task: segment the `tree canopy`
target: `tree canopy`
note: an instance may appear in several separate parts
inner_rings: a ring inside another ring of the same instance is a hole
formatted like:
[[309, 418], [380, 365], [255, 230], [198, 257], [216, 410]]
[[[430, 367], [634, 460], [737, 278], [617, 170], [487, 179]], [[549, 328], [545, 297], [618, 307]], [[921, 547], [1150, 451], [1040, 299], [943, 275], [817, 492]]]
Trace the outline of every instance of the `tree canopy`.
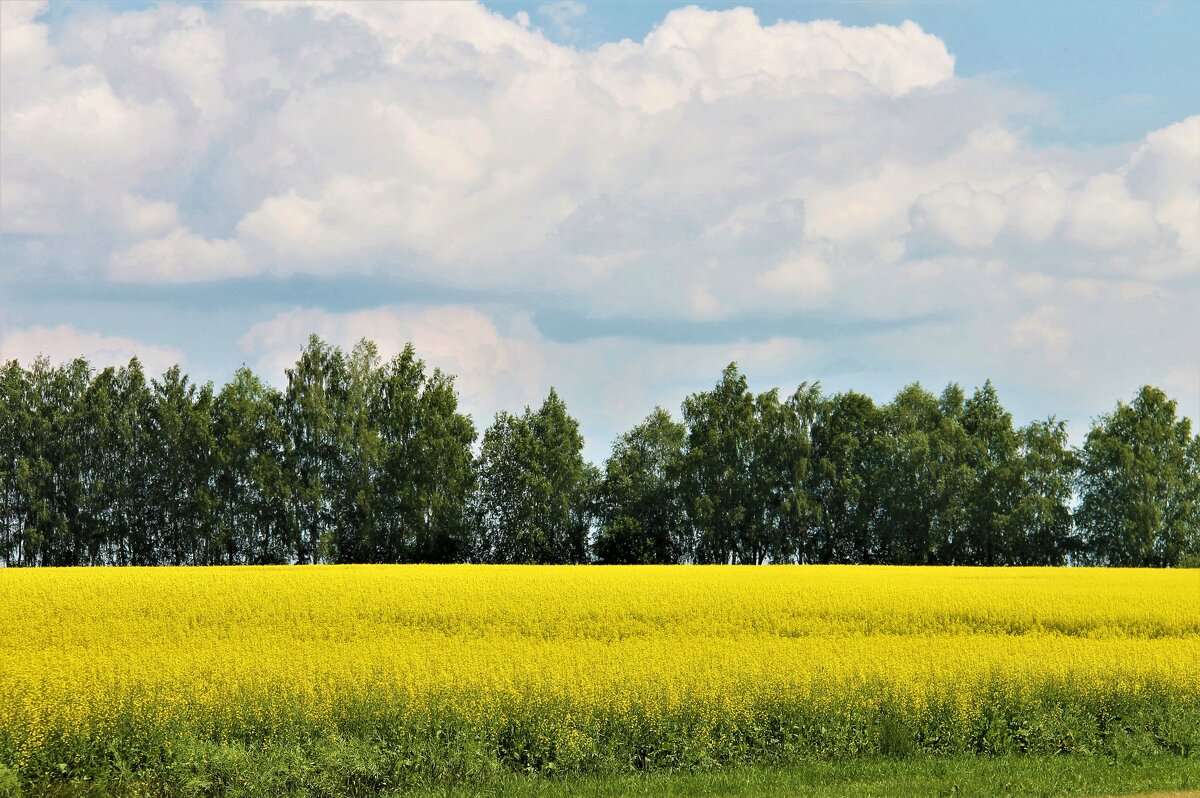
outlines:
[[751, 391], [745, 375], [731, 362], [712, 388], [686, 397], [679, 420], [660, 407], [616, 440], [602, 469], [586, 463], [580, 426], [554, 388], [537, 409], [498, 413], [479, 439], [474, 420], [460, 411], [453, 377], [426, 366], [410, 344], [386, 363], [367, 339], [346, 352], [312, 335], [279, 388], [241, 367], [222, 388], [192, 382], [178, 365], [149, 378], [139, 362], [96, 370], [83, 358], [53, 366], [46, 358], [0, 366], [0, 563], [7, 566], [400, 562], [600, 563], [843, 563], [1172, 566], [1200, 563], [1200, 439], [1166, 394], [1150, 385], [1093, 423], [1080, 450], [1069, 447], [1065, 422], [1051, 417], [1017, 427], [990, 381], [969, 394], [953, 383], [936, 396], [918, 384], [906, 386], [886, 405], [853, 391], [825, 395], [818, 384], [802, 383], [790, 394]]

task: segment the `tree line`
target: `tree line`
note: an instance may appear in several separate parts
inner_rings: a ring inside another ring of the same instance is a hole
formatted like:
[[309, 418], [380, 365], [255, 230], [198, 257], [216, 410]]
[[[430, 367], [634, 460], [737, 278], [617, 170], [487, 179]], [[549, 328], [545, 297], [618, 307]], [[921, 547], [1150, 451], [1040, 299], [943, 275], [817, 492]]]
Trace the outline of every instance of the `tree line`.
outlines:
[[678, 420], [661, 407], [616, 440], [602, 469], [585, 461], [579, 425], [553, 388], [539, 408], [499, 413], [480, 439], [472, 419], [460, 412], [453, 377], [426, 366], [410, 345], [386, 363], [366, 339], [347, 352], [312, 335], [280, 391], [243, 367], [221, 388], [193, 382], [176, 366], [151, 379], [136, 358], [124, 366], [95, 369], [83, 358], [55, 366], [42, 357], [26, 368], [12, 360], [0, 372], [0, 564], [13, 566], [468, 562], [529, 563], [818, 563], [1172, 566], [1200, 564], [1200, 439], [1164, 392], [1151, 386], [1094, 421], [1081, 448], [1070, 447], [1064, 422], [1051, 418], [1016, 427], [990, 382], [968, 394], [954, 383], [936, 396], [914, 383], [883, 405], [854, 390], [830, 395], [806, 382], [791, 393], [752, 393], [735, 363], [728, 366], [712, 389], [687, 396]]

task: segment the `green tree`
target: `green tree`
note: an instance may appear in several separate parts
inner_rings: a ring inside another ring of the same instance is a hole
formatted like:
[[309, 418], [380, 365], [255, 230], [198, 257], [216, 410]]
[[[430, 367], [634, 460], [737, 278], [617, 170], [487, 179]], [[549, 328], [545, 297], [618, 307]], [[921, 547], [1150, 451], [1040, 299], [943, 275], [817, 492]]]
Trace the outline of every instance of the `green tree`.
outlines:
[[811, 434], [812, 450], [807, 489], [813, 508], [811, 538], [803, 553], [802, 561], [820, 563], [876, 563], [885, 561], [875, 538], [874, 524], [879, 471], [877, 464], [883, 431], [882, 413], [868, 396], [851, 391], [820, 399], [815, 404]]
[[83, 433], [79, 447], [83, 487], [78, 517], [76, 537], [83, 549], [80, 563], [93, 565], [112, 562], [113, 538], [116, 527], [113, 521], [110, 480], [121, 478], [112, 468], [111, 460], [119, 450], [115, 434], [115, 422], [119, 415], [118, 400], [117, 369], [108, 366], [94, 375], [81, 398], [77, 414]]
[[470, 418], [458, 412], [458, 401], [453, 378], [435, 369], [429, 376], [410, 343], [383, 370], [371, 412], [373, 422], [381, 437], [381, 465], [375, 483], [375, 539], [370, 556], [378, 562], [456, 562], [469, 558], [471, 550], [468, 503], [475, 482], [471, 449], [477, 434]]
[[196, 387], [176, 364], [166, 371], [160, 379], [152, 380], [149, 426], [151, 480], [143, 499], [150, 511], [148, 519], [157, 538], [157, 555], [161, 562], [177, 565], [205, 563], [209, 539], [215, 526], [213, 488], [216, 448], [213, 436], [213, 389], [211, 383]]
[[86, 564], [88, 544], [84, 521], [84, 508], [89, 481], [87, 452], [92, 438], [82, 406], [91, 378], [91, 365], [83, 358], [77, 358], [54, 369], [48, 401], [43, 407], [43, 412], [49, 412], [52, 437], [46, 450], [50, 459], [49, 499], [54, 520], [52, 535], [47, 538], [43, 564], [70, 566]]
[[23, 557], [22, 546], [28, 513], [21, 474], [26, 467], [24, 462], [29, 441], [32, 409], [28, 374], [17, 360], [9, 360], [0, 371], [0, 556], [5, 566], [21, 564]]
[[418, 453], [415, 480], [422, 488], [416, 508], [415, 536], [409, 560], [426, 562], [457, 562], [469, 557], [470, 545], [469, 527], [467, 522], [469, 498], [474, 488], [473, 447], [477, 434], [471, 418], [460, 412], [453, 377], [435, 369], [423, 386], [419, 404], [421, 423], [415, 433], [415, 449]]
[[790, 561], [804, 555], [813, 510], [805, 486], [811, 453], [810, 431], [816, 396], [805, 384], [783, 402], [774, 388], [755, 397], [735, 363], [730, 363], [712, 390], [693, 394], [682, 404], [686, 430], [681, 487], [683, 503], [692, 531], [694, 561], [709, 563], [760, 563], [768, 561]]
[[1078, 459], [1067, 443], [1066, 425], [1052, 418], [1045, 421], [1033, 422], [1020, 430], [1019, 474], [1020, 484], [1018, 501], [1002, 522], [1008, 530], [1005, 536], [1015, 551], [1010, 564], [1058, 566], [1064, 565], [1081, 550], [1072, 517], [1071, 506]]
[[751, 562], [791, 562], [804, 560], [810, 548], [815, 507], [807, 488], [813, 453], [812, 428], [819, 396], [819, 387], [801, 384], [792, 395], [781, 401], [776, 390], [764, 392], [755, 398], [754, 438], [750, 466], [750, 529], [752, 536], [748, 547]]
[[14, 473], [19, 505], [23, 514], [18, 542], [18, 564], [50, 566], [76, 564], [77, 547], [74, 537], [82, 487], [81, 462], [78, 450], [82, 436], [75, 408], [89, 380], [89, 367], [82, 358], [54, 368], [46, 358], [38, 357], [28, 372], [28, 393], [18, 422], [23, 433]]
[[603, 476], [597, 491], [595, 506], [599, 526], [594, 548], [597, 561], [612, 564], [663, 564], [681, 562], [690, 548], [680, 503], [679, 484], [685, 428], [661, 408], [656, 408], [643, 422], [618, 438], [606, 463]]
[[962, 389], [950, 384], [937, 398], [915, 383], [903, 389], [881, 412], [882, 434], [877, 438], [870, 483], [874, 502], [874, 561], [901, 564], [944, 564], [972, 562], [971, 533], [971, 501], [978, 487], [977, 451], [979, 447], [964, 426], [968, 406]]
[[153, 455], [152, 425], [153, 397], [142, 366], [136, 357], [116, 372], [114, 413], [109, 422], [111, 449], [103, 464], [100, 481], [101, 500], [110, 519], [109, 535], [110, 561], [122, 565], [149, 565], [161, 562], [158, 547], [153, 504], [145, 500], [153, 488], [156, 459]]
[[1014, 428], [1011, 415], [1002, 406], [995, 388], [989, 380], [965, 402], [960, 421], [968, 439], [963, 441], [966, 462], [970, 471], [964, 534], [960, 544], [954, 547], [952, 562], [989, 566], [1019, 564], [1025, 556], [1025, 532], [1013, 523], [1014, 513], [1026, 486], [1022, 481], [1021, 437]]
[[1130, 404], [1119, 402], [1115, 412], [1099, 417], [1087, 435], [1082, 451], [1078, 522], [1091, 559], [1115, 566], [1177, 566], [1200, 553], [1200, 444], [1192, 437], [1189, 419], [1177, 417], [1177, 404], [1158, 388], [1144, 386]]
[[288, 442], [280, 412], [284, 400], [278, 391], [266, 385], [244, 365], [221, 390], [215, 399], [213, 418], [217, 462], [214, 486], [217, 509], [207, 559], [214, 563], [276, 564], [292, 561], [296, 547], [295, 532], [289, 522], [289, 482], [285, 470]]
[[478, 486], [476, 497], [477, 530], [476, 557], [489, 562], [522, 563], [578, 563], [587, 560], [590, 527], [589, 508], [598, 473], [582, 457], [583, 440], [576, 421], [567, 414], [565, 405], [553, 388], [537, 412], [527, 407], [522, 417], [500, 412], [485, 433], [476, 467]]
[[291, 521], [297, 531], [297, 556], [300, 563], [313, 563], [330, 558], [332, 543], [331, 531], [334, 523], [332, 504], [339, 459], [338, 430], [338, 389], [345, 383], [343, 354], [312, 334], [295, 365], [286, 371], [288, 383], [283, 404], [283, 418], [288, 441], [288, 472], [290, 477]]
[[373, 421], [371, 410], [381, 390], [381, 360], [374, 342], [363, 339], [358, 342], [346, 358], [335, 348], [333, 363], [340, 366], [329, 373], [326, 396], [332, 400], [333, 444], [329, 484], [330, 558], [337, 562], [348, 563], [377, 561], [376, 552], [375, 486], [382, 454], [382, 444], [379, 431]]
[[896, 564], [940, 564], [949, 530], [938, 516], [941, 494], [939, 483], [943, 477], [942, 461], [945, 453], [939, 450], [937, 433], [943, 419], [942, 409], [937, 399], [917, 383], [903, 389], [883, 411], [884, 434], [880, 439], [879, 457], [872, 478], [879, 500], [879, 514], [876, 520], [878, 555], [880, 562]]
[[758, 530], [750, 528], [754, 522], [751, 509], [752, 479], [751, 466], [757, 432], [755, 399], [736, 363], [729, 363], [713, 390], [692, 394], [683, 402], [683, 415], [688, 430], [685, 444], [683, 490], [685, 506], [695, 539], [694, 560], [701, 563], [747, 563], [755, 561]]

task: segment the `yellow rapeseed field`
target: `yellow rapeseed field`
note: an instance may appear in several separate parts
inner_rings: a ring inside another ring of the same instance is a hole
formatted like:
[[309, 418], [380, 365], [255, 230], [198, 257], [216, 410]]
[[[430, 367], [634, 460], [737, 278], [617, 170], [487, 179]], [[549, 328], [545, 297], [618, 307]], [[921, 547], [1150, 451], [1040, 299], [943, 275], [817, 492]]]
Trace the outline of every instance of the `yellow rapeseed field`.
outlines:
[[846, 750], [868, 749], [881, 739], [879, 718], [910, 719], [921, 746], [978, 748], [1003, 714], [1008, 741], [1033, 733], [1078, 739], [1080, 719], [1103, 725], [1106, 707], [1194, 705], [1200, 700], [1200, 571], [858, 567], [703, 567], [329, 566], [293, 567], [11, 570], [0, 572], [0, 756], [26, 770], [48, 750], [81, 752], [122, 737], [182, 734], [218, 740], [345, 734], [365, 728], [404, 728], [409, 736], [451, 729], [512, 759], [572, 767], [623, 745], [632, 756], [654, 757], [656, 751], [731, 751], [739, 746], [812, 744], [835, 737]]

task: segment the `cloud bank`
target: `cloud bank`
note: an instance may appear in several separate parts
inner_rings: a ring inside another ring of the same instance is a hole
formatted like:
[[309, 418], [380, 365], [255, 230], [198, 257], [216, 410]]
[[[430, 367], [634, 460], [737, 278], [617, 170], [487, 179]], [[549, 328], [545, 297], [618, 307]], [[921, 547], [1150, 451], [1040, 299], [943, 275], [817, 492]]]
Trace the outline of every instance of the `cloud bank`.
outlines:
[[[1095, 152], [1035, 146], [1024, 133], [1029, 120], [1047, 111], [1044, 98], [993, 78], [959, 78], [948, 45], [913, 22], [856, 29], [833, 21], [764, 23], [748, 10], [672, 10], [646, 38], [582, 50], [555, 43], [529, 24], [468, 3], [231, 3], [208, 9], [173, 4], [125, 14], [91, 8], [51, 32], [37, 3], [5, 2], [0, 23], [0, 226], [8, 252], [0, 278], [41, 279], [58, 272], [108, 285], [153, 286], [354, 275], [475, 292], [494, 299], [398, 307], [267, 309], [239, 337], [242, 355], [276, 369], [311, 330], [337, 338], [413, 339], [426, 360], [459, 374], [459, 386], [480, 413], [530, 398], [552, 382], [579, 384], [583, 415], [611, 400], [603, 387], [641, 381], [631, 395], [647, 399], [712, 381], [712, 360], [759, 356], [764, 380], [875, 373], [879, 381], [929, 375], [990, 376], [1054, 410], [1100, 410], [1144, 381], [1189, 384], [1200, 350], [1200, 116], [1191, 117], [1122, 147]], [[536, 326], [545, 309], [584, 317], [718, 325], [736, 332], [740, 320], [778, 318], [784, 332], [687, 345], [611, 333], [574, 343], [554, 341]], [[888, 332], [826, 338], [793, 318], [891, 326]], [[556, 3], [539, 15], [567, 28], [585, 17], [580, 3]]]

